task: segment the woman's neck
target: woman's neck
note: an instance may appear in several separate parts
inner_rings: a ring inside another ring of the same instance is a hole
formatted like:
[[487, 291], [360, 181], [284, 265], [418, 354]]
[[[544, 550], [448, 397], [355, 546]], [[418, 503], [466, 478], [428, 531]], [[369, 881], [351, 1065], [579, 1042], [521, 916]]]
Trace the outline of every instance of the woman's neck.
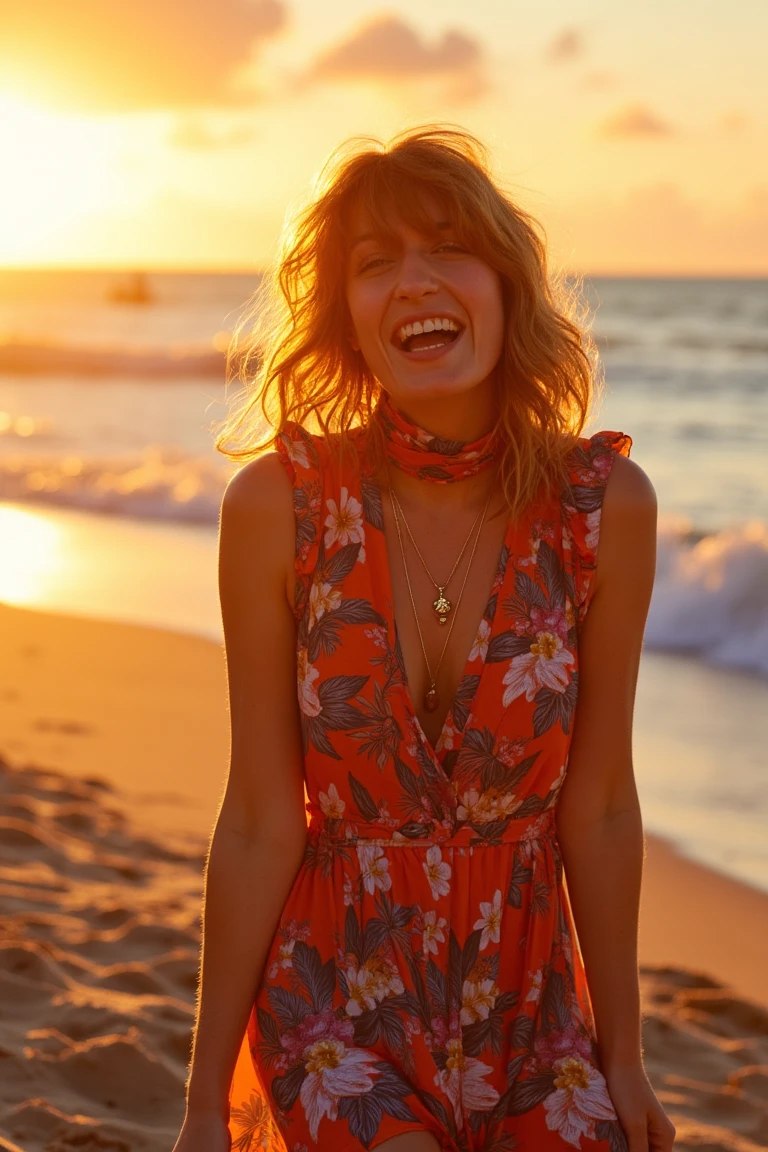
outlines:
[[[482, 506], [496, 482], [499, 462], [486, 454], [481, 466], [475, 467], [476, 451], [455, 454], [430, 445], [424, 448], [423, 461], [419, 447], [414, 454], [412, 440], [404, 456], [398, 432], [417, 437], [420, 446], [424, 433], [442, 442], [480, 448], [494, 427], [496, 414], [491, 387], [480, 387], [436, 400], [408, 400], [407, 407], [387, 395], [387, 408], [391, 416], [402, 416], [416, 427], [389, 429], [386, 435], [388, 483], [406, 508], [426, 509], [449, 527], [452, 516], [468, 509], [473, 510]], [[434, 469], [445, 468], [450, 481], [435, 480]], [[417, 475], [421, 465], [428, 466], [434, 471], [429, 474]], [[492, 497], [491, 503], [495, 507], [497, 501]]]

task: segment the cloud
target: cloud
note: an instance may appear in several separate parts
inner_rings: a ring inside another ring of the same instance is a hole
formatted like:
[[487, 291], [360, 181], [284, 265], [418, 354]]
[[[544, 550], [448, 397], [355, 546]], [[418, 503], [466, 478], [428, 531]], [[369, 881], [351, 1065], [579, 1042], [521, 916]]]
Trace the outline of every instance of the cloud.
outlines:
[[219, 150], [239, 147], [252, 142], [256, 137], [255, 129], [247, 125], [232, 125], [219, 129], [212, 127], [201, 117], [189, 114], [178, 119], [169, 136], [169, 143], [174, 147], [191, 150]]
[[606, 138], [641, 138], [670, 136], [674, 134], [674, 128], [667, 122], [643, 105], [633, 105], [618, 112], [604, 121], [598, 128], [598, 134]]
[[561, 31], [550, 43], [546, 51], [547, 58], [553, 63], [564, 63], [582, 56], [585, 50], [585, 46], [582, 32], [574, 27]]
[[372, 79], [386, 82], [411, 81], [434, 77], [473, 82], [465, 91], [480, 85], [483, 54], [480, 45], [473, 39], [458, 31], [446, 31], [440, 40], [431, 44], [421, 39], [416, 31], [398, 17], [384, 15], [364, 25], [347, 38], [317, 58], [305, 78], [311, 81]]
[[58, 107], [93, 112], [138, 111], [147, 109], [213, 106], [243, 102], [248, 94], [236, 89], [233, 80], [238, 70], [244, 68], [262, 43], [280, 32], [286, 22], [285, 0], [119, 0], [115, 4], [99, 0], [37, 0], [5, 6], [0, 28], [0, 69], [16, 90], [33, 97], [55, 99]]

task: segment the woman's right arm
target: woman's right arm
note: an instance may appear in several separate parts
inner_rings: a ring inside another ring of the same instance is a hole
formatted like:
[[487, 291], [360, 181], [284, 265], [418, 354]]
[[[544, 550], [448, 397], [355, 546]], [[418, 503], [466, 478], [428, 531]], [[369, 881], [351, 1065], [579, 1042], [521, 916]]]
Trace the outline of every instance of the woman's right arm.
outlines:
[[200, 981], [192, 1058], [188, 1080], [186, 1118], [174, 1152], [206, 1152], [230, 1146], [222, 1122], [229, 1119], [228, 1095], [234, 1066], [277, 923], [302, 860], [306, 838], [302, 757], [296, 684], [295, 621], [288, 597], [293, 595], [294, 522], [291, 485], [275, 452], [245, 465], [229, 483], [222, 502], [219, 544], [219, 589], [225, 641], [231, 732], [229, 775], [212, 836], [206, 865]]

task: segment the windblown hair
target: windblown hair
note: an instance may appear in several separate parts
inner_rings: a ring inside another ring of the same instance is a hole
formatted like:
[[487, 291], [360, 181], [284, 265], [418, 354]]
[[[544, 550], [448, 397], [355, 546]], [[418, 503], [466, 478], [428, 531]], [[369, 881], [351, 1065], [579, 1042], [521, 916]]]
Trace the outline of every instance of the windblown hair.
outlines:
[[[371, 416], [382, 387], [350, 342], [351, 324], [345, 289], [349, 237], [346, 229], [354, 208], [360, 207], [386, 237], [399, 221], [427, 235], [434, 231], [434, 204], [445, 210], [458, 240], [500, 274], [505, 318], [505, 341], [495, 374], [497, 429], [502, 441], [500, 480], [512, 516], [522, 513], [543, 484], [548, 488], [566, 481], [565, 458], [580, 436], [603, 380], [577, 284], [548, 273], [545, 241], [539, 224], [512, 201], [492, 178], [485, 149], [477, 139], [461, 129], [429, 125], [404, 132], [385, 144], [370, 138], [354, 138], [333, 154], [320, 174], [310, 199], [285, 226], [277, 261], [264, 278], [229, 347], [227, 359], [228, 380], [241, 380], [240, 404], [219, 427], [215, 447], [233, 460], [247, 461], [270, 448], [289, 420], [323, 432], [336, 452], [354, 451], [349, 433], [357, 425], [377, 427]], [[375, 433], [371, 445], [375, 467], [383, 463], [383, 446]]]

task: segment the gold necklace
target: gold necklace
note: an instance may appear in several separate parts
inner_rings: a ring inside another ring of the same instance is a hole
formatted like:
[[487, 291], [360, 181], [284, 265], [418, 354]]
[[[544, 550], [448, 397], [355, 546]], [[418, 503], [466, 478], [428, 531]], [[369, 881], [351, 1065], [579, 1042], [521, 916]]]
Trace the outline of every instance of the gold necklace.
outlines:
[[476, 527], [483, 510], [478, 513], [471, 527], [468, 535], [447, 578], [442, 584], [435, 580], [417, 544], [398, 499], [390, 486], [390, 496], [393, 503], [397, 505], [397, 509], [413, 546], [430, 580], [433, 584], [438, 594], [432, 605], [440, 624], [445, 624], [453, 606], [446, 596], [445, 592], [462, 558]]
[[434, 712], [439, 708], [440, 702], [436, 686], [437, 678], [449, 643], [471, 567], [490, 501], [492, 489], [482, 510], [482, 516], [474, 540], [468, 564], [455, 606], [456, 610], [451, 622], [434, 674], [432, 672], [421, 629], [407, 566], [396, 499], [390, 486], [389, 492], [407, 586], [421, 646], [430, 682], [422, 701], [427, 712]]

